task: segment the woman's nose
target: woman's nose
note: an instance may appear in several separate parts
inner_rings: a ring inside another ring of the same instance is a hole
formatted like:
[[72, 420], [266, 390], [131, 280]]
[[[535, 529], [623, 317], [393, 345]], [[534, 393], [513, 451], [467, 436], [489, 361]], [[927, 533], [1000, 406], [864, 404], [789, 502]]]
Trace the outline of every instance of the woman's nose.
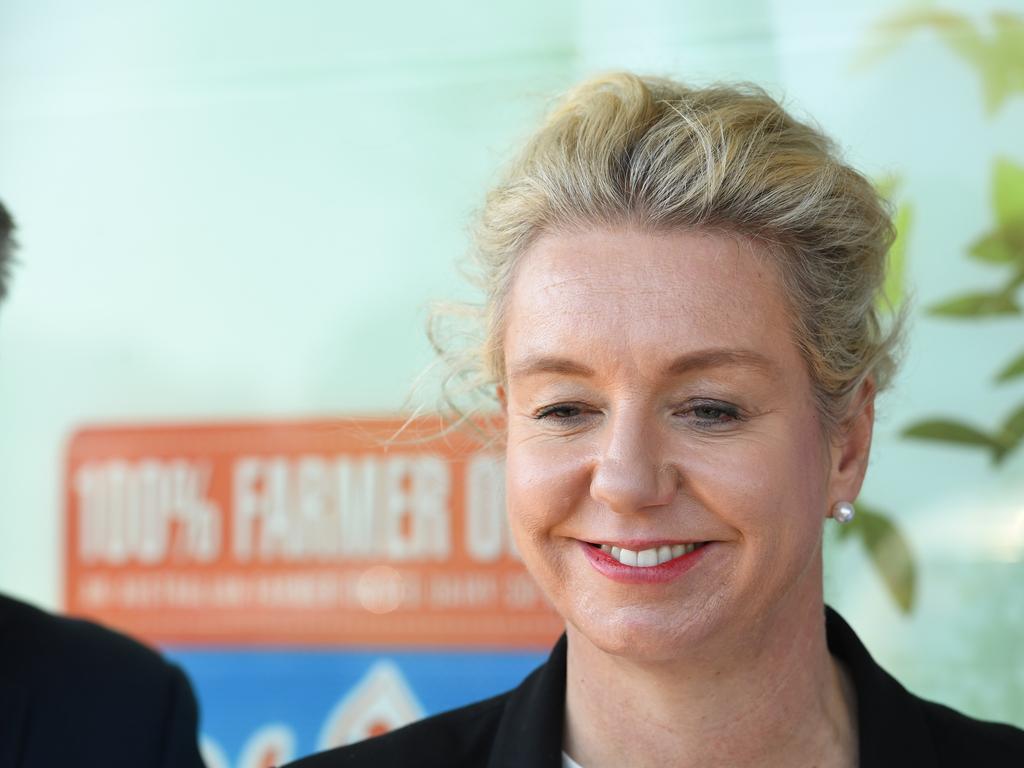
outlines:
[[591, 480], [590, 492], [592, 497], [617, 513], [629, 513], [669, 504], [674, 497], [679, 485], [679, 476], [675, 467], [661, 456], [657, 437], [640, 422], [622, 420], [618, 423], [610, 422], [608, 439], [596, 461]]

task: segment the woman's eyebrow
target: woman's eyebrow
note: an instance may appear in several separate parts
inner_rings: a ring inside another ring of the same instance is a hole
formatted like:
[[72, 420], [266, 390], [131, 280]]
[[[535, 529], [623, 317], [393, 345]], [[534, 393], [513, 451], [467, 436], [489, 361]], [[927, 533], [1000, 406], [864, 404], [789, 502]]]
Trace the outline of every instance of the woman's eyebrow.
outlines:
[[[781, 375], [781, 369], [775, 361], [753, 350], [737, 349], [708, 349], [683, 354], [674, 359], [664, 368], [665, 376], [679, 376], [698, 370], [721, 367], [734, 366], [758, 369], [774, 379]], [[527, 356], [509, 367], [508, 378], [520, 378], [545, 374], [556, 374], [587, 378], [594, 377], [594, 370], [585, 364], [566, 357], [546, 355]]]
[[682, 375], [696, 370], [719, 367], [734, 366], [758, 369], [774, 379], [780, 377], [782, 372], [777, 362], [762, 354], [752, 350], [740, 349], [707, 349], [684, 354], [674, 359], [665, 369], [665, 373], [670, 376]]
[[559, 374], [587, 378], [592, 377], [594, 373], [593, 369], [572, 359], [558, 356], [538, 355], [527, 357], [510, 367], [508, 373], [509, 378], [520, 378], [542, 374]]

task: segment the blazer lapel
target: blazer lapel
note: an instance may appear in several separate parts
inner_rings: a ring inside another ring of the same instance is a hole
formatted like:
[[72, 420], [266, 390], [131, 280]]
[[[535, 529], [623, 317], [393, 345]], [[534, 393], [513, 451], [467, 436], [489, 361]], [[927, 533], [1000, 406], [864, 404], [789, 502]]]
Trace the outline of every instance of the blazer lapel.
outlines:
[[933, 742], [919, 701], [875, 662], [850, 626], [831, 608], [826, 607], [826, 627], [829, 651], [846, 665], [853, 679], [857, 695], [860, 764], [861, 768], [903, 768], [912, 765], [916, 768], [929, 768], [938, 764]]
[[495, 737], [487, 768], [561, 768], [566, 674], [566, 638], [564, 633], [554, 648], [547, 662], [535, 671], [518, 687], [510, 693]]

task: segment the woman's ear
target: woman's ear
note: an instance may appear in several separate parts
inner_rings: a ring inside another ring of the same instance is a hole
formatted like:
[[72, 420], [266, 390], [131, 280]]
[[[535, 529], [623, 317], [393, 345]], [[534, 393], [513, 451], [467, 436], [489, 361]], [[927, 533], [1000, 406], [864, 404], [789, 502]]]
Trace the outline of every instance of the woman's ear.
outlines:
[[874, 422], [874, 402], [876, 391], [874, 380], [869, 377], [860, 386], [852, 399], [848, 410], [831, 441], [831, 466], [829, 484], [830, 506], [838, 501], [853, 502], [859, 494], [868, 465]]

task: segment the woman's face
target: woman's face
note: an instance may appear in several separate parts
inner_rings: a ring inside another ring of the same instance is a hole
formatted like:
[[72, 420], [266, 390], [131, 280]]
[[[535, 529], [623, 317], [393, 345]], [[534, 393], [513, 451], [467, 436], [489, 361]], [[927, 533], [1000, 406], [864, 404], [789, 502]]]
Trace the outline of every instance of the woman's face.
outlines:
[[857, 496], [870, 440], [870, 406], [854, 448], [824, 438], [806, 366], [793, 338], [788, 308], [773, 269], [756, 244], [742, 238], [691, 231], [652, 235], [621, 228], [545, 236], [522, 258], [511, 292], [506, 330], [507, 494], [511, 527], [527, 567], [571, 627], [608, 652], [646, 658], [670, 658], [703, 642], [740, 638], [786, 610], [821, 610], [820, 542], [822, 521], [833, 501]]

